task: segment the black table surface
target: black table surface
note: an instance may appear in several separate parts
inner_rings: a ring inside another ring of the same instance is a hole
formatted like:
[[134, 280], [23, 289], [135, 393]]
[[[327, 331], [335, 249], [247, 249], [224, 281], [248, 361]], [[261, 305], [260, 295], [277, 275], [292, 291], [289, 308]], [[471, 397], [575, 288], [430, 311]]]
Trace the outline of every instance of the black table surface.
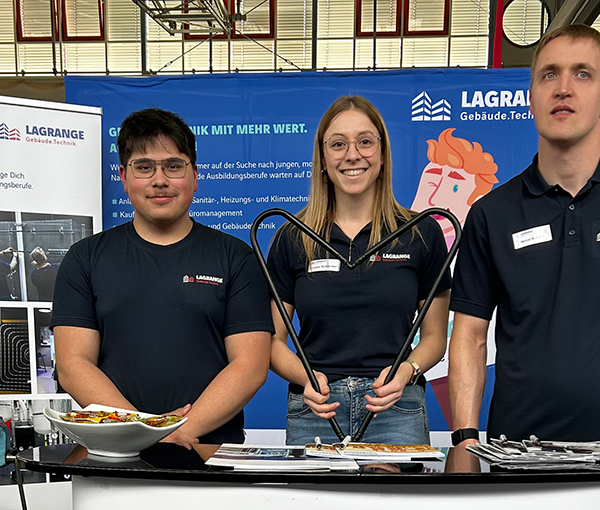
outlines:
[[321, 484], [437, 484], [458, 483], [467, 484], [600, 482], [600, 470], [580, 471], [544, 471], [491, 469], [461, 447], [441, 449], [447, 454], [443, 461], [434, 461], [415, 464], [381, 464], [361, 467], [360, 471], [319, 473], [241, 472], [206, 465], [204, 461], [216, 451], [217, 445], [197, 445], [192, 451], [170, 443], [159, 443], [141, 452], [136, 458], [113, 458], [88, 455], [86, 448], [73, 444], [39, 447], [20, 452], [17, 458], [22, 469], [49, 473], [85, 476], [161, 480], [195, 481], [221, 483], [225, 482], [249, 484], [260, 483]]

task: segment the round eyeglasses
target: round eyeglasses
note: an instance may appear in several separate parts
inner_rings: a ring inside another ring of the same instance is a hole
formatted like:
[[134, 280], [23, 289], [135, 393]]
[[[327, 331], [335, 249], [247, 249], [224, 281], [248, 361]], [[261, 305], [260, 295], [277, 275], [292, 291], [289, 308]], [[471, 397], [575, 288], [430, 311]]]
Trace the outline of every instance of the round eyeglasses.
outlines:
[[381, 139], [373, 134], [367, 133], [355, 139], [348, 139], [340, 135], [333, 135], [327, 140], [323, 142], [326, 151], [329, 156], [334, 159], [342, 159], [347, 153], [351, 143], [354, 143], [357, 151], [363, 157], [369, 157], [375, 154], [378, 148]]
[[185, 176], [187, 165], [191, 164], [180, 158], [168, 158], [161, 160], [154, 160], [147, 158], [139, 158], [141, 159], [132, 160], [129, 164], [131, 167], [134, 177], [141, 179], [149, 179], [155, 175], [158, 163], [160, 165], [164, 174], [168, 178], [182, 178]]

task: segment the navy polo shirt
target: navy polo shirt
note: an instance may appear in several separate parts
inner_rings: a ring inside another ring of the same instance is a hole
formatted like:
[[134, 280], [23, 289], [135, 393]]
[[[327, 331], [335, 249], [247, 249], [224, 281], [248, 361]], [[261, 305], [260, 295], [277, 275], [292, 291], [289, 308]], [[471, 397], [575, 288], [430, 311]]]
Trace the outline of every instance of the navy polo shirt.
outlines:
[[[435, 219], [427, 218], [418, 225], [419, 233], [405, 232], [394, 246], [389, 245], [378, 253], [373, 259], [352, 270], [340, 264], [339, 270], [327, 265], [325, 252], [319, 253], [313, 264], [323, 270], [307, 272], [304, 250], [294, 228], [285, 228], [275, 236], [268, 258], [268, 267], [282, 300], [294, 306], [300, 322], [299, 339], [313, 368], [326, 374], [330, 383], [349, 376], [377, 378], [383, 368], [392, 364], [409, 332], [419, 303], [426, 298], [443, 264], [447, 251], [443, 235]], [[335, 223], [331, 232], [330, 243], [341, 253], [354, 260], [367, 250], [372, 224], [367, 225], [351, 241]], [[442, 292], [450, 288], [451, 281], [449, 271], [437, 292]], [[290, 386], [291, 391], [300, 392], [300, 387]]]
[[496, 378], [488, 425], [488, 437], [498, 437], [501, 433], [514, 440], [520, 440], [534, 434], [541, 439], [583, 441], [600, 440], [600, 405], [598, 398], [600, 383], [600, 166], [575, 198], [559, 186], [550, 186], [539, 173], [536, 157], [530, 167], [474, 204], [466, 220], [463, 240], [456, 264], [450, 309], [488, 320], [497, 306], [496, 331]]

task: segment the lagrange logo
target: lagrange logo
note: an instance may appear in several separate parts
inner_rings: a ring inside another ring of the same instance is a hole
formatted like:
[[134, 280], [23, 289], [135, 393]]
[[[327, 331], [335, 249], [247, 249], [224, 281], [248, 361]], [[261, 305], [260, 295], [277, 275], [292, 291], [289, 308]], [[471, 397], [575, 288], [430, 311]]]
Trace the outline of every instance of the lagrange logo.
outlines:
[[4, 123], [0, 123], [0, 139], [18, 141], [20, 141], [20, 131], [16, 128], [11, 129]]
[[431, 99], [427, 92], [424, 91], [417, 95], [412, 101], [412, 121], [446, 121], [451, 120], [451, 106], [446, 99], [442, 99], [433, 104]]
[[204, 275], [198, 275], [194, 276], [184, 275], [183, 279], [183, 283], [202, 283], [215, 285], [219, 285], [223, 283], [223, 278], [219, 277]]
[[371, 262], [390, 261], [399, 261], [410, 260], [410, 254], [403, 254], [385, 253], [381, 255], [373, 255], [369, 258]]

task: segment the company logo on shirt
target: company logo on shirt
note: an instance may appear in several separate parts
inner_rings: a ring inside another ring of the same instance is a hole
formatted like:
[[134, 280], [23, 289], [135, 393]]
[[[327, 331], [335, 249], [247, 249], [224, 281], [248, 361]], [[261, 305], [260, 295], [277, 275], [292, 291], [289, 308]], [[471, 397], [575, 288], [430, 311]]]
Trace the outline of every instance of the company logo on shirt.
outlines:
[[411, 121], [447, 121], [451, 120], [451, 105], [446, 99], [442, 99], [432, 104], [432, 100], [428, 93], [424, 91], [417, 95], [412, 101], [412, 112]]
[[0, 139], [18, 141], [20, 141], [20, 131], [16, 128], [10, 129], [6, 123], [0, 123]]
[[410, 260], [410, 254], [403, 254], [385, 253], [381, 255], [372, 255], [370, 258], [370, 262], [388, 261], [388, 262]]
[[597, 232], [596, 238], [596, 242], [600, 242], [600, 231], [598, 234]]
[[198, 275], [194, 276], [184, 275], [183, 278], [183, 284], [190, 283], [199, 283], [216, 285], [217, 286], [223, 283], [223, 278], [214, 276], [204, 275]]
[[399, 254], [389, 253], [386, 253], [382, 254], [382, 260], [385, 261], [396, 261], [409, 260], [410, 258], [410, 254]]

